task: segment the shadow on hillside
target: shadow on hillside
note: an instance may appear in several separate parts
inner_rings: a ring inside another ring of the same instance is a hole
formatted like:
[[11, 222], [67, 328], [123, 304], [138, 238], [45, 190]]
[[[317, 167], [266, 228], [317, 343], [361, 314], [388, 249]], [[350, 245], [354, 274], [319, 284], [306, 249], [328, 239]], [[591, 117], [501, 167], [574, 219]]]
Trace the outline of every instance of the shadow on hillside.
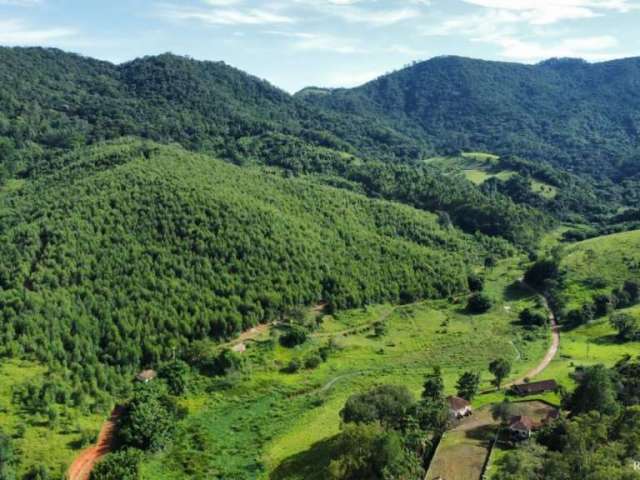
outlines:
[[470, 439], [479, 440], [491, 440], [495, 435], [495, 426], [491, 425], [484, 425], [465, 432], [465, 436]]
[[284, 460], [270, 475], [270, 480], [292, 480], [296, 479], [305, 480], [321, 480], [326, 478], [326, 470], [332, 458], [335, 447], [336, 437], [331, 438], [315, 443], [310, 449], [292, 456]]
[[626, 343], [625, 341], [620, 339], [617, 335], [613, 334], [609, 335], [603, 336], [597, 338], [592, 341], [594, 344], [605, 345], [622, 345]]
[[532, 292], [522, 287], [521, 283], [518, 280], [505, 287], [503, 292], [505, 301], [517, 301], [530, 298], [533, 296]]

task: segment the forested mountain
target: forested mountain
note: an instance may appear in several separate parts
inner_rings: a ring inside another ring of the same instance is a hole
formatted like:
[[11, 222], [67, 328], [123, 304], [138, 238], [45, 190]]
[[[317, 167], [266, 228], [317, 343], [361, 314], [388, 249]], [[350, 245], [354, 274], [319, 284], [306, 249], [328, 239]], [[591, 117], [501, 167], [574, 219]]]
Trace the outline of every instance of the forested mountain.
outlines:
[[518, 155], [529, 160], [546, 161], [566, 171], [618, 179], [639, 174], [640, 168], [640, 57], [594, 64], [572, 59], [556, 59], [533, 65], [493, 62], [456, 57], [438, 57], [385, 76], [354, 89], [323, 90], [305, 89], [298, 96], [310, 104], [319, 105], [335, 111], [379, 119], [384, 118], [397, 129], [411, 136], [428, 142], [440, 151], [487, 151], [503, 155]]
[[290, 309], [327, 301], [332, 308], [349, 308], [382, 301], [405, 302], [427, 297], [445, 297], [465, 290], [471, 266], [483, 264], [486, 257], [507, 255], [512, 249], [505, 241], [466, 235], [455, 229], [440, 226], [436, 215], [299, 180], [286, 179], [189, 153], [180, 148], [130, 140], [88, 147], [67, 155], [60, 169], [30, 182], [14, 181], [0, 195], [0, 354], [34, 357], [45, 363], [71, 369], [76, 384], [114, 391], [124, 380], [115, 373], [131, 372], [142, 365], [155, 365], [175, 348], [183, 353], [191, 341], [207, 338], [227, 339], [245, 328], [287, 316]]
[[487, 194], [467, 182], [445, 176], [416, 162], [430, 151], [425, 143], [397, 132], [385, 122], [357, 116], [333, 113], [304, 103], [266, 83], [221, 63], [200, 62], [168, 54], [140, 59], [118, 66], [50, 49], [0, 49], [0, 81], [3, 87], [0, 97], [0, 178], [33, 177], [58, 169], [65, 160], [62, 154], [80, 146], [129, 135], [166, 143], [177, 142], [187, 149], [214, 154], [239, 165], [264, 164], [280, 167], [294, 175], [313, 174], [332, 184], [354, 188], [371, 196], [404, 202], [425, 210], [446, 212], [453, 222], [467, 231], [501, 236], [520, 245], [530, 246], [550, 220], [529, 207], [516, 205], [504, 195], [494, 192]]

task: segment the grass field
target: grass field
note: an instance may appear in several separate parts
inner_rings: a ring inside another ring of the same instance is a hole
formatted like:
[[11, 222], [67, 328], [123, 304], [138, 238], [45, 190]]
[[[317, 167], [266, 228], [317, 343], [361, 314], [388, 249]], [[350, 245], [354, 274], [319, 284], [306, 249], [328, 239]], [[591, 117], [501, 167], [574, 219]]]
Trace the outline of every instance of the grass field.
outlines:
[[[499, 157], [491, 154], [478, 152], [467, 152], [458, 157], [436, 157], [428, 159], [425, 162], [430, 165], [435, 166], [449, 173], [454, 174], [462, 173], [466, 179], [477, 185], [481, 185], [491, 178], [496, 178], [500, 180], [505, 181], [518, 174], [516, 171], [505, 169], [500, 169], [498, 165]], [[545, 198], [550, 199], [555, 198], [558, 192], [556, 187], [545, 183], [538, 180], [532, 179], [531, 190]]]
[[567, 301], [568, 308], [578, 307], [587, 302], [597, 293], [610, 293], [613, 288], [620, 288], [626, 280], [633, 278], [640, 279], [640, 230], [599, 237], [573, 244], [565, 249], [560, 266], [565, 278], [563, 293]]
[[46, 374], [47, 368], [29, 362], [11, 361], [1, 361], [0, 366], [0, 428], [6, 433], [12, 436], [21, 459], [18, 469], [18, 478], [35, 466], [42, 465], [46, 466], [52, 475], [61, 476], [82, 447], [79, 443], [81, 430], [98, 431], [104, 419], [101, 415], [84, 414], [69, 408], [53, 426], [44, 416], [28, 412], [17, 406], [12, 401], [14, 389], [25, 383], [42, 377]]
[[[321, 479], [324, 473], [322, 467], [329, 462], [332, 438], [340, 431], [339, 412], [350, 395], [382, 383], [406, 385], [418, 396], [425, 376], [437, 364], [443, 369], [447, 391], [452, 393], [458, 375], [466, 369], [483, 372], [483, 387], [489, 387], [488, 362], [499, 356], [506, 356], [514, 361], [514, 377], [528, 370], [544, 355], [549, 339], [548, 332], [528, 333], [515, 323], [521, 308], [533, 305], [535, 298], [528, 292], [520, 290], [514, 283], [522, 274], [522, 267], [512, 259], [501, 264], [489, 274], [485, 291], [496, 300], [493, 309], [485, 315], [469, 316], [463, 311], [464, 299], [458, 304], [440, 301], [397, 307], [381, 305], [328, 317], [310, 341], [295, 350], [282, 348], [265, 333], [262, 341], [248, 344], [249, 368], [243, 375], [226, 381], [226, 388], [207, 386], [184, 401], [191, 414], [181, 424], [174, 446], [167, 451], [152, 457], [143, 464], [143, 479], [219, 478]], [[293, 359], [303, 360], [331, 340], [337, 347], [327, 362], [314, 370], [302, 370], [294, 375], [279, 371]], [[386, 322], [388, 334], [380, 338], [373, 335], [372, 324], [381, 319]]]

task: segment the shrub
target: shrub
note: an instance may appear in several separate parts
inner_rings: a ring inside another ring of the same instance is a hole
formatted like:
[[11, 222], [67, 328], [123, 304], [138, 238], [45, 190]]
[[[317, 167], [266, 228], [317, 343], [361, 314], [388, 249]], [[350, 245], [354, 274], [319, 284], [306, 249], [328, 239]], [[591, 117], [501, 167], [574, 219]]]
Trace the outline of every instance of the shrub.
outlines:
[[487, 312], [492, 306], [491, 300], [488, 296], [478, 293], [471, 296], [468, 301], [467, 306], [467, 311], [473, 314], [481, 314]]
[[299, 345], [303, 344], [307, 339], [307, 333], [305, 329], [299, 326], [294, 326], [290, 327], [286, 333], [280, 337], [280, 341], [281, 345], [288, 348], [292, 348]]
[[304, 367], [307, 369], [314, 369], [318, 367], [322, 362], [322, 358], [318, 355], [312, 355], [306, 359], [304, 363]]

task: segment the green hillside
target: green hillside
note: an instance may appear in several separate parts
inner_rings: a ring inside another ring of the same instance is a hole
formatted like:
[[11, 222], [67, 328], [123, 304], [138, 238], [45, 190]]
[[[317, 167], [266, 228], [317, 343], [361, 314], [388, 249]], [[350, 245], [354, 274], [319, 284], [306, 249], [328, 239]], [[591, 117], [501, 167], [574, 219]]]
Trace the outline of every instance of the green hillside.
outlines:
[[640, 282], [640, 230], [594, 238], [571, 245], [563, 253], [560, 268], [563, 275], [561, 299], [567, 308], [577, 307], [588, 301], [597, 294], [609, 294], [612, 290], [621, 288], [626, 281], [632, 279]]
[[[440, 227], [435, 215], [298, 180], [287, 180], [263, 172], [244, 169], [176, 148], [131, 141], [102, 145], [77, 152], [64, 159], [65, 168], [2, 193], [0, 267], [1, 344], [4, 355], [32, 356], [43, 362], [71, 368], [80, 383], [115, 391], [123, 379], [119, 374], [166, 359], [174, 347], [181, 353], [191, 341], [206, 338], [227, 338], [251, 326], [285, 316], [291, 308], [326, 301], [333, 308], [348, 308], [381, 301], [399, 302], [445, 297], [466, 290], [467, 271], [487, 256], [511, 251], [505, 242], [464, 235], [455, 229]], [[95, 368], [99, 364], [112, 367], [106, 370]]]
[[[414, 137], [425, 137], [441, 151], [485, 151], [549, 162], [563, 169], [585, 173], [600, 177], [603, 173], [618, 178], [622, 173], [633, 176], [639, 173], [637, 160], [640, 98], [637, 93], [640, 74], [640, 59], [634, 58], [594, 64], [572, 59], [551, 60], [534, 65], [484, 61], [460, 57], [444, 56], [416, 64], [353, 89], [339, 89], [320, 95], [307, 91], [301, 97], [310, 103], [324, 106], [339, 112], [354, 112], [370, 118], [385, 118], [398, 129]], [[620, 159], [629, 161], [620, 169]]]

